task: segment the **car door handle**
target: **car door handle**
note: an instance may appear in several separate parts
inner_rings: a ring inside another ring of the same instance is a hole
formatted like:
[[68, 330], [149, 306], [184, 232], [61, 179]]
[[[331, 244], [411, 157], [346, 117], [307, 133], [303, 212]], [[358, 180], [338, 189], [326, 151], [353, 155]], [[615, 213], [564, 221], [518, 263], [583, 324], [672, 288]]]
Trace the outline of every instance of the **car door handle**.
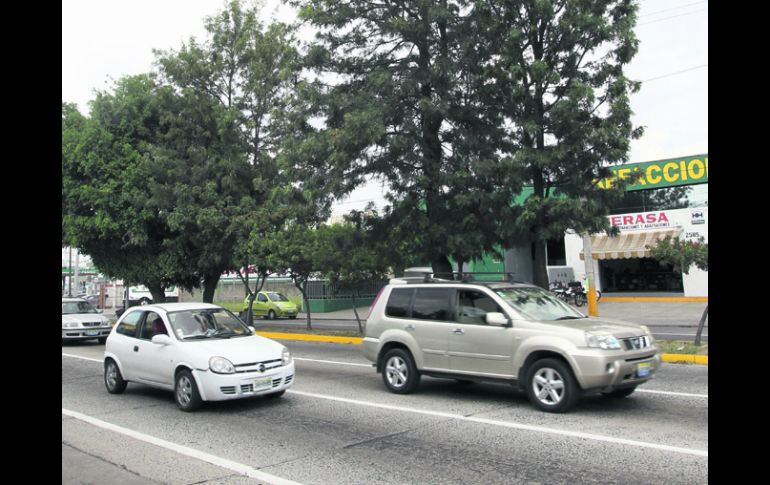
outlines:
[[462, 335], [464, 334], [464, 330], [458, 328], [453, 331], [453, 333], [458, 335]]
[[134, 352], [138, 352], [139, 348], [138, 346], [134, 346], [133, 348]]
[[411, 331], [415, 330], [415, 326], [413, 324], [409, 324], [404, 327], [404, 328]]

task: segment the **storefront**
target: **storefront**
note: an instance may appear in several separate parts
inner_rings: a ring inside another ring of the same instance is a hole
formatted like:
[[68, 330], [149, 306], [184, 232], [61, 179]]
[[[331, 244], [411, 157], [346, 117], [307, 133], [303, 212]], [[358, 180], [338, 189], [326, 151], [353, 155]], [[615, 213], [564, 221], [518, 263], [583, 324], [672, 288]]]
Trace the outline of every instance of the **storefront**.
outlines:
[[[604, 233], [591, 235], [592, 251], [597, 288], [604, 292], [617, 293], [672, 293], [695, 297], [708, 297], [708, 273], [692, 267], [686, 275], [675, 272], [672, 266], [662, 265], [652, 257], [649, 248], [667, 236], [688, 240], [708, 242], [708, 153], [671, 159], [622, 165], [611, 168], [615, 176], [597, 182], [600, 187], [607, 188], [632, 174], [638, 174], [639, 180], [626, 188], [626, 197], [612, 208], [608, 217], [610, 224], [619, 229], [619, 235], [611, 237]], [[569, 231], [564, 236], [547, 244], [548, 275], [551, 282], [583, 281], [586, 275], [582, 236]], [[504, 271], [515, 273], [522, 281], [532, 281], [534, 253], [530, 243], [513, 246], [505, 252]]]
[[[689, 208], [613, 215], [609, 217], [611, 224], [621, 230], [617, 236], [611, 237], [605, 234], [591, 235], [594, 271], [597, 276], [597, 288], [604, 292], [637, 292], [641, 293], [658, 292], [682, 293], [686, 296], [708, 296], [708, 273], [692, 267], [687, 275], [675, 272], [671, 266], [663, 265], [651, 257], [650, 250], [658, 241], [668, 236], [687, 240], [708, 242], [708, 207]], [[566, 234], [564, 240], [567, 266], [573, 269], [575, 277], [580, 280], [585, 277], [585, 266], [582, 237], [576, 234]]]

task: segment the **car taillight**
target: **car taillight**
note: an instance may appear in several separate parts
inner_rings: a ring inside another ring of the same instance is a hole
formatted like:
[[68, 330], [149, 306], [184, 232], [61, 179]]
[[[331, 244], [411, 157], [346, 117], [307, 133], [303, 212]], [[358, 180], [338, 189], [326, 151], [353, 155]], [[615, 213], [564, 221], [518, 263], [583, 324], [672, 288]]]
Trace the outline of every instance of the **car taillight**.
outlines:
[[369, 309], [366, 319], [368, 320], [369, 317], [379, 298], [381, 294], [385, 288], [385, 286], [383, 286], [378, 292]]

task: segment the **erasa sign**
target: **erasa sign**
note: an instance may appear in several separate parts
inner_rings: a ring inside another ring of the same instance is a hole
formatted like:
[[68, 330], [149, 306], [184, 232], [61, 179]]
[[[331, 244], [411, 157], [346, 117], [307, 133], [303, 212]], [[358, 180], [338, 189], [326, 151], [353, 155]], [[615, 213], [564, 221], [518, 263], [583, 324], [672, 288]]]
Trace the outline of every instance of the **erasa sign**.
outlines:
[[685, 157], [632, 164], [627, 164], [610, 167], [614, 176], [597, 182], [600, 188], [610, 188], [617, 179], [625, 179], [636, 173], [642, 174], [635, 184], [627, 186], [627, 190], [640, 190], [665, 187], [699, 184], [708, 182], [708, 154], [703, 154]]

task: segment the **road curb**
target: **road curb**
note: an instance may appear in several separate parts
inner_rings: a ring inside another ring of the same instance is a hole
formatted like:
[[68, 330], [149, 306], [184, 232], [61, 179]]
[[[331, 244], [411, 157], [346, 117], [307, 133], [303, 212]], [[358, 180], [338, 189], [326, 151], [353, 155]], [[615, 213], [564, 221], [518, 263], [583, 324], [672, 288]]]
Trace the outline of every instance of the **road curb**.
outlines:
[[708, 365], [708, 355], [681, 354], [661, 354], [662, 361], [672, 363], [688, 363], [693, 364]]
[[708, 297], [613, 297], [607, 296], [601, 298], [598, 302], [650, 302], [703, 302], [708, 303]]
[[[349, 337], [293, 333], [271, 332], [263, 332], [257, 331], [256, 334], [265, 337], [275, 339], [308, 341], [332, 343], [342, 343], [358, 345], [362, 344], [363, 339], [359, 337]], [[688, 354], [661, 354], [662, 361], [672, 363], [687, 363], [704, 365], [708, 365], [708, 356]]]

